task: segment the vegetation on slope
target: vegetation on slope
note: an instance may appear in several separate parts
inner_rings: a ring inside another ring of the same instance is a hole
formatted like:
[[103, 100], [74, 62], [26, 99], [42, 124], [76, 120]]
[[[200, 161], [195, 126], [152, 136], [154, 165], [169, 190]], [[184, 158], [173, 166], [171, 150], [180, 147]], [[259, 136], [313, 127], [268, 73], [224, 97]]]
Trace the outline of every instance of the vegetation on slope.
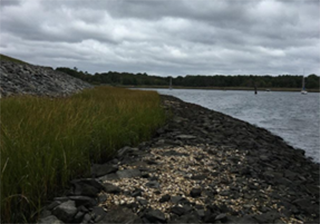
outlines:
[[0, 54], [0, 61], [3, 61], [1, 60], [5, 61], [9, 61], [22, 64], [28, 64], [28, 63], [21, 60], [10, 57], [2, 54]]
[[[203, 76], [205, 75], [188, 75], [184, 77], [179, 76], [171, 79], [173, 86], [190, 87], [202, 87], [206, 88], [211, 87], [240, 87], [251, 88], [255, 86], [255, 85], [260, 88], [297, 88], [301, 89], [302, 85], [302, 76], [294, 75], [288, 75], [272, 76], [266, 75], [262, 76], [244, 75], [231, 76], [225, 75]], [[164, 77], [150, 76], [145, 73], [138, 73], [136, 74], [124, 72], [114, 72], [110, 71], [106, 73], [96, 73], [92, 75], [86, 72], [79, 71], [76, 69], [64, 68], [60, 67], [55, 70], [63, 71], [68, 74], [93, 84], [129, 85], [130, 86], [168, 86], [170, 81], [170, 77]], [[305, 78], [306, 88], [311, 89], [319, 89], [320, 77], [314, 74], [311, 74]]]
[[2, 222], [26, 222], [35, 221], [37, 213], [45, 200], [54, 196], [56, 191], [67, 186], [69, 180], [89, 171], [91, 161], [98, 162], [109, 157], [118, 149], [126, 145], [134, 145], [151, 137], [153, 131], [164, 123], [165, 117], [164, 113], [160, 106], [160, 96], [155, 92], [130, 90], [110, 87], [97, 87], [66, 98], [53, 99], [27, 96], [14, 97], [1, 99], [1, 216]]

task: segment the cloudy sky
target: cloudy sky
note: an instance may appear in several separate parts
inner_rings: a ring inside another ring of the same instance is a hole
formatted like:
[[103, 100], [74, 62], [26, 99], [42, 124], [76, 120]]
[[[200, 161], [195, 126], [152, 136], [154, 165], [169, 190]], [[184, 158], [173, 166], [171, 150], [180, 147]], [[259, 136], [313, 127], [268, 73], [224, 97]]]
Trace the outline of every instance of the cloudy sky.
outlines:
[[193, 74], [213, 75], [218, 74], [232, 75], [241, 74], [273, 75], [284, 74], [302, 74], [304, 68], [306, 74], [314, 73], [320, 75], [320, 0], [156, 0], [59, 0], [1, 0], [0, 17], [0, 53], [19, 58], [34, 64], [56, 67], [74, 67], [91, 73], [109, 71], [146, 72], [153, 75], [170, 76]]

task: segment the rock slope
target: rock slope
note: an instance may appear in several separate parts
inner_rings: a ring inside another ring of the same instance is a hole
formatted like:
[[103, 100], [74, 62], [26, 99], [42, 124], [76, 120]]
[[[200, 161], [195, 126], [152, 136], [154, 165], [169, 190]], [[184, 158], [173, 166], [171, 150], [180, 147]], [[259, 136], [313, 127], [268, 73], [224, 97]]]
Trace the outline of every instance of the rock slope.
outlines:
[[0, 97], [8, 96], [13, 95], [19, 95], [26, 94], [42, 96], [50, 96], [54, 97], [59, 96], [66, 96], [86, 88], [90, 88], [91, 85], [79, 79], [70, 76], [66, 74], [61, 72], [55, 71], [52, 68], [32, 65], [28, 64], [23, 64], [7, 61], [2, 60], [0, 63]]
[[189, 104], [170, 96], [162, 96], [164, 106], [173, 116], [171, 121], [166, 125], [158, 130], [156, 135], [152, 140], [140, 144], [137, 148], [125, 147], [119, 150], [114, 158], [106, 164], [96, 164], [92, 166], [92, 178], [74, 180], [68, 195], [57, 198], [44, 210], [40, 222], [45, 223], [53, 222], [58, 223], [66, 222], [93, 223], [319, 223], [319, 165], [304, 157], [304, 151], [295, 149], [288, 145], [279, 137], [273, 135], [266, 130], [217, 112], [212, 111], [194, 104]]

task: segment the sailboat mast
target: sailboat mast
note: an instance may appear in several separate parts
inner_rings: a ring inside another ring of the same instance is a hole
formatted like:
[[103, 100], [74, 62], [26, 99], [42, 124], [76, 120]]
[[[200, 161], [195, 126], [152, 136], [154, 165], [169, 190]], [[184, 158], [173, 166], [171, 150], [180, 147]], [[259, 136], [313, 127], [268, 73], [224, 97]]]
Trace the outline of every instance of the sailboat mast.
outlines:
[[304, 68], [303, 70], [302, 83], [302, 90], [305, 90], [305, 85], [304, 72]]
[[302, 87], [301, 94], [307, 94], [307, 92], [305, 88], [305, 81], [304, 72], [304, 68], [303, 70], [302, 83]]

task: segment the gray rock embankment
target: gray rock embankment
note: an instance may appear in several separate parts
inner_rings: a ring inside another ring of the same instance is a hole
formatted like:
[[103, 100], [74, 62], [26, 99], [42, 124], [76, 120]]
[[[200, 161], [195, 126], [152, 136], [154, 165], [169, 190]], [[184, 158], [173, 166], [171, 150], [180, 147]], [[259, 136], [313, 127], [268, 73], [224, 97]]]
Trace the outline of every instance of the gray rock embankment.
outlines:
[[23, 64], [7, 61], [0, 61], [0, 97], [15, 95], [23, 95], [27, 94], [29, 95], [48, 96], [53, 97], [62, 96], [66, 96], [84, 89], [92, 87], [91, 85], [79, 79], [73, 77], [61, 72], [53, 70], [52, 68], [32, 65], [28, 64]]
[[279, 137], [272, 134], [266, 130], [217, 112], [192, 104], [186, 103], [174, 97], [162, 96], [164, 108], [172, 114], [172, 118], [168, 124], [158, 130], [153, 139], [142, 143], [135, 148], [125, 147], [119, 150], [114, 158], [105, 164], [93, 164], [91, 178], [74, 180], [68, 195], [57, 198], [48, 206], [44, 209], [40, 223], [60, 223], [64, 222], [85, 223], [319, 223], [319, 165], [306, 158], [303, 150], [295, 149], [288, 145]]

